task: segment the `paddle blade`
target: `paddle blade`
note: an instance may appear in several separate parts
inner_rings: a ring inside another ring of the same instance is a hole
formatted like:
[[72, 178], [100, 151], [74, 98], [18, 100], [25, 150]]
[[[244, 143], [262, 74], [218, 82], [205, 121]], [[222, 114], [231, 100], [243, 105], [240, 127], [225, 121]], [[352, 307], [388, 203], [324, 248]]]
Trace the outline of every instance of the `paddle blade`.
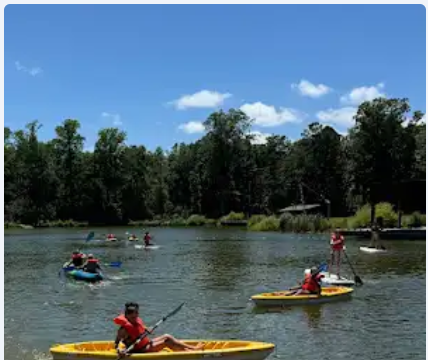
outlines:
[[354, 280], [357, 285], [363, 285], [363, 282], [361, 278], [357, 275], [355, 275]]
[[121, 267], [122, 263], [123, 262], [117, 261], [119, 262], [112, 262], [108, 264], [108, 266], [113, 267]]
[[318, 268], [319, 271], [322, 272], [327, 272], [328, 268], [327, 264], [323, 263], [325, 264], [321, 264]]
[[89, 233], [86, 239], [86, 242], [88, 242], [94, 238], [95, 234], [93, 231]]

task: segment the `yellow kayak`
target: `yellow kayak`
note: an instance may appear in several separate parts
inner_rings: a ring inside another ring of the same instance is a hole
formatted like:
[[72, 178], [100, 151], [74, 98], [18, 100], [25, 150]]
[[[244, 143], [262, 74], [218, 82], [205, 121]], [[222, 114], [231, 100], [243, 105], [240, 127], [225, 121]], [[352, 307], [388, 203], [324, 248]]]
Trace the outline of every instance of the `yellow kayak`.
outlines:
[[316, 295], [303, 294], [299, 295], [292, 295], [292, 291], [285, 291], [259, 294], [252, 296], [251, 299], [257, 306], [281, 306], [304, 305], [308, 305], [324, 303], [350, 299], [354, 290], [351, 288], [340, 286], [331, 286], [329, 287], [323, 287], [320, 296]]
[[[220, 356], [223, 360], [227, 359], [240, 360], [263, 360], [273, 352], [275, 345], [270, 343], [257, 342], [253, 341], [227, 340], [181, 340], [188, 344], [193, 345], [203, 342], [204, 346], [203, 350], [191, 351], [174, 351], [168, 348], [156, 353], [134, 354], [130, 357], [124, 359], [147, 359], [158, 360], [162, 359], [175, 360], [194, 360], [198, 359], [211, 360], [218, 359]], [[67, 360], [76, 359], [83, 360], [106, 359], [116, 360], [118, 356], [114, 348], [114, 342], [110, 341], [96, 341], [94, 342], [70, 343], [71, 344], [54, 345], [50, 350], [54, 360]]]

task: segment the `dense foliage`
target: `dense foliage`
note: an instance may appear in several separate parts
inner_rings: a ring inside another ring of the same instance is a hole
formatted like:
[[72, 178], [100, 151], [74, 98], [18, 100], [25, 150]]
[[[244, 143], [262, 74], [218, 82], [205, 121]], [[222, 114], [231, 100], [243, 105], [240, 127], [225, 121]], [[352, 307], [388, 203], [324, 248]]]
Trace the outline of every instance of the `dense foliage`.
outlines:
[[[151, 153], [143, 146], [126, 145], [126, 133], [116, 128], [101, 129], [93, 152], [84, 151], [84, 137], [79, 134], [79, 121], [68, 119], [56, 128], [56, 138], [45, 143], [38, 139], [38, 131], [41, 125], [36, 121], [27, 125], [26, 129], [13, 132], [8, 128], [4, 128], [5, 174], [5, 221], [36, 225], [53, 220], [72, 220], [103, 224], [123, 224], [133, 220], [185, 217], [195, 214], [217, 219], [233, 211], [248, 215], [277, 213], [279, 209], [303, 202], [331, 203], [331, 216], [344, 216], [365, 203], [385, 200], [394, 204], [409, 196], [403, 196], [403, 183], [416, 179], [425, 179], [425, 124], [420, 122], [423, 114], [417, 111], [409, 118], [410, 108], [407, 99], [376, 99], [361, 105], [355, 118], [355, 125], [346, 137], [339, 134], [331, 127], [315, 123], [309, 125], [298, 141], [292, 142], [284, 136], [270, 136], [265, 144], [254, 144], [250, 130], [252, 121], [240, 110], [219, 111], [211, 114], [205, 122], [206, 134], [197, 143], [175, 145], [168, 154], [160, 148]], [[406, 202], [409, 211], [420, 210], [419, 204]], [[281, 224], [285, 229], [288, 225], [285, 219]], [[419, 195], [425, 205], [425, 196]]]

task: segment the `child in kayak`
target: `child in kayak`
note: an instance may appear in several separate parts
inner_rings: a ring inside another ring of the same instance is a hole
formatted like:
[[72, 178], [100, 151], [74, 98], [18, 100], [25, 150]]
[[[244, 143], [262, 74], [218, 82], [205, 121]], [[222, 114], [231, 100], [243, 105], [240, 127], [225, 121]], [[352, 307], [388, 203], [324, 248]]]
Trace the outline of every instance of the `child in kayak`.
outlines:
[[[135, 353], [147, 353], [158, 352], [167, 347], [180, 351], [192, 351], [201, 350], [204, 344], [200, 343], [196, 346], [192, 346], [184, 343], [167, 334], [151, 339], [146, 336], [139, 341], [129, 353], [125, 350], [134, 344], [140, 335], [146, 332], [151, 333], [150, 329], [147, 328], [139, 316], [139, 304], [130, 302], [125, 304], [125, 309], [124, 314], [120, 315], [113, 320], [115, 324], [120, 326], [115, 341], [115, 348], [120, 358]], [[121, 342], [127, 348], [122, 350], [118, 347]]]
[[75, 251], [73, 251], [72, 257], [70, 262], [69, 262], [68, 266], [73, 265], [74, 267], [79, 268], [83, 266], [85, 262], [86, 255], [77, 250]]
[[101, 271], [101, 268], [99, 264], [99, 260], [95, 258], [92, 254], [89, 254], [88, 257], [87, 261], [83, 268], [84, 271], [90, 273], [96, 274]]
[[295, 291], [292, 295], [299, 295], [306, 294], [321, 295], [321, 281], [324, 275], [320, 274], [320, 270], [316, 267], [312, 267], [309, 272], [305, 272], [305, 277], [303, 282], [301, 286], [290, 289], [290, 290]]

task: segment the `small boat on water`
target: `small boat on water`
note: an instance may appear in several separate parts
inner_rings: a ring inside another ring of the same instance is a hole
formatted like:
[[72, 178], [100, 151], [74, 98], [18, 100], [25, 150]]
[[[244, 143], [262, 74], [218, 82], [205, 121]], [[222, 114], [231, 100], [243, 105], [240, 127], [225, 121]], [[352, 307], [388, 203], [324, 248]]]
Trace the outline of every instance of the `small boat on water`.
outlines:
[[79, 268], [75, 268], [73, 265], [69, 266], [68, 264], [64, 264], [63, 269], [63, 270], [67, 276], [72, 278], [76, 280], [79, 280], [89, 282], [97, 282], [103, 280], [104, 277], [103, 277], [102, 273], [91, 273], [83, 271], [83, 269]]
[[106, 238], [105, 241], [108, 242], [115, 242], [119, 240], [115, 237], [113, 238]]
[[350, 288], [342, 286], [331, 286], [329, 287], [323, 287], [320, 296], [316, 295], [308, 294], [293, 295], [294, 291], [283, 291], [267, 293], [263, 293], [252, 296], [251, 299], [255, 304], [257, 306], [282, 306], [309, 305], [326, 303], [350, 299], [354, 290]]
[[140, 238], [136, 237], [129, 236], [128, 239], [128, 241], [138, 241], [139, 239]]
[[[265, 360], [273, 351], [276, 345], [269, 343], [251, 341], [229, 340], [181, 340], [187, 344], [194, 345], [203, 342], [205, 347], [201, 350], [191, 351], [178, 351], [168, 348], [166, 348], [159, 352], [138, 354], [132, 354], [130, 359], [162, 360], [162, 359], [175, 360], [212, 360], [220, 358], [227, 360]], [[107, 359], [116, 360], [118, 356], [115, 350], [113, 341], [95, 341], [93, 342], [86, 342], [54, 345], [50, 350], [53, 360], [69, 360], [73, 359], [86, 360]]]
[[372, 253], [370, 254], [379, 253], [386, 253], [387, 251], [386, 249], [378, 248], [374, 247], [360, 247], [359, 250], [366, 253]]

